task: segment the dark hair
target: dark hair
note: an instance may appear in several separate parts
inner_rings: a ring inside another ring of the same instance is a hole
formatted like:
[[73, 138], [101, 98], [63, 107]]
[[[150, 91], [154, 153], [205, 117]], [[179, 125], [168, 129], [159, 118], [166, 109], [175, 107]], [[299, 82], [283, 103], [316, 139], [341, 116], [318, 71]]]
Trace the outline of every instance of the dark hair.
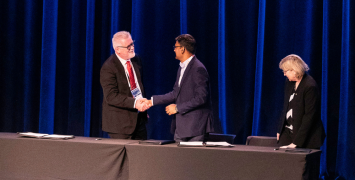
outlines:
[[180, 45], [186, 48], [186, 50], [193, 54], [195, 54], [196, 49], [195, 46], [196, 42], [194, 38], [189, 34], [182, 34], [175, 38], [175, 40], [179, 42]]

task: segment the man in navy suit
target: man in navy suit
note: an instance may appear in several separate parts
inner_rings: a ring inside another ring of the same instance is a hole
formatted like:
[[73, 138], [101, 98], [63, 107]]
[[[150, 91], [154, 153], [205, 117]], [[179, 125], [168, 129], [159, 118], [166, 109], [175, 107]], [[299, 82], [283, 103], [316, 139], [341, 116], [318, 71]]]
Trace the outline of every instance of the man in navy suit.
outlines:
[[166, 94], [151, 96], [150, 105], [169, 104], [166, 108], [166, 113], [173, 116], [171, 131], [174, 135], [174, 140], [179, 141], [206, 141], [208, 137], [208, 133], [213, 132], [213, 116], [212, 105], [210, 95], [210, 85], [208, 72], [203, 64], [199, 61], [195, 55], [195, 47], [196, 41], [190, 34], [183, 34], [175, 38], [176, 42], [174, 47], [174, 51], [176, 55], [176, 59], [180, 61], [180, 66], [177, 73], [177, 78], [172, 91]]

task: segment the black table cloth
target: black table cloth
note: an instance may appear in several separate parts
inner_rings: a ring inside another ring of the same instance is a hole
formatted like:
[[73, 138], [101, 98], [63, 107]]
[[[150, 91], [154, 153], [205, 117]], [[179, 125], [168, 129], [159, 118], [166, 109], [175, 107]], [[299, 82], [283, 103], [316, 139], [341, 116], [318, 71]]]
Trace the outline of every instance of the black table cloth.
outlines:
[[319, 162], [321, 151], [313, 150], [309, 153], [291, 153], [284, 150], [276, 150], [272, 147], [237, 145], [231, 148], [213, 147], [179, 147], [175, 144], [159, 145], [143, 145], [134, 140], [102, 139], [83, 137], [77, 137], [73, 139], [64, 140], [41, 139], [20, 137], [14, 133], [0, 133], [0, 179], [86, 179], [98, 180], [103, 179], [109, 179], [156, 180], [160, 179], [179, 180], [194, 179], [192, 180], [205, 179], [244, 179], [249, 180], [258, 179], [317, 179], [319, 171]]

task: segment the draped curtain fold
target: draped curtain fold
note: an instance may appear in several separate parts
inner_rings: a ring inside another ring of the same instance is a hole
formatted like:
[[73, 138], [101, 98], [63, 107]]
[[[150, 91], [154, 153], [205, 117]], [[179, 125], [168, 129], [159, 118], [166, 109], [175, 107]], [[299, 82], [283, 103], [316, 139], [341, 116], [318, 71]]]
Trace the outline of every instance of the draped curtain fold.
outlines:
[[39, 132], [46, 133], [54, 133], [54, 113], [55, 95], [56, 63], [57, 41], [57, 32], [58, 10], [58, 1], [44, 0], [43, 3], [43, 11], [42, 34], [42, 38], [41, 61], [40, 98], [39, 127]]
[[[101, 114], [102, 92], [99, 80], [101, 64], [114, 52], [111, 43], [112, 34], [123, 29], [132, 33], [136, 52], [142, 58], [143, 72], [142, 76], [147, 99], [152, 95], [166, 93], [172, 90], [179, 65], [172, 48], [175, 42], [174, 38], [183, 33], [188, 33], [194, 36], [197, 41], [197, 57], [205, 64], [210, 76], [216, 131], [223, 133], [236, 134], [235, 143], [244, 144], [248, 135], [275, 136], [283, 99], [283, 87], [285, 78], [278, 66], [279, 61], [288, 54], [299, 54], [310, 67], [309, 74], [313, 76], [321, 89], [322, 101], [322, 120], [326, 131], [327, 137], [322, 149], [320, 177], [324, 179], [355, 179], [353, 169], [355, 165], [353, 132], [355, 115], [354, 83], [355, 75], [352, 70], [354, 57], [354, 33], [353, 29], [355, 4], [348, 0], [337, 1], [327, 0], [276, 1], [258, 0], [247, 1], [239, 0], [234, 1], [218, 0], [205, 1], [117, 0], [75, 0], [69, 1], [47, 0], [1, 0], [0, 5], [0, 94], [0, 132], [13, 132], [28, 131], [46, 133], [69, 134], [80, 136], [108, 137], [101, 129]], [[148, 110], [150, 118], [147, 124], [149, 138], [158, 139], [170, 139], [174, 136], [169, 133], [171, 117], [165, 114], [164, 106], [157, 106]]]

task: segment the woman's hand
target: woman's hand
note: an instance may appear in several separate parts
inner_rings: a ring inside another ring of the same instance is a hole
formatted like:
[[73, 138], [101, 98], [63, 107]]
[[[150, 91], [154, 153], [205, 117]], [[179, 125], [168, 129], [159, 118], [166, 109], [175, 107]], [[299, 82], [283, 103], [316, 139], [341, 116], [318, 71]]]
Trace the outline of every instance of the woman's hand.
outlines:
[[280, 134], [278, 132], [277, 134], [277, 141], [279, 141], [279, 138]]
[[292, 143], [290, 145], [284, 146], [279, 147], [281, 148], [296, 148], [297, 145], [296, 145]]

